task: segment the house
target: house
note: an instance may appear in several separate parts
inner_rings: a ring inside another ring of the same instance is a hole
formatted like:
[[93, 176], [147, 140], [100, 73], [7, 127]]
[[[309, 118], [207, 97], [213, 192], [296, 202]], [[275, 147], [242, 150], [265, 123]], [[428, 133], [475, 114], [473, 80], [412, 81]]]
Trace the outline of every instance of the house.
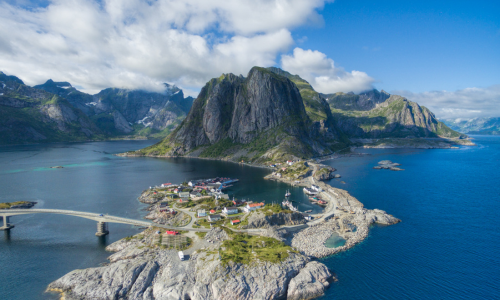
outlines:
[[211, 222], [219, 221], [221, 218], [221, 216], [217, 214], [213, 214], [215, 215], [209, 215], [208, 217], [208, 221]]
[[169, 207], [167, 202], [162, 202], [162, 204], [161, 202], [158, 210], [161, 212], [164, 212], [169, 211]]
[[303, 218], [309, 221], [313, 219], [313, 217], [305, 213], [303, 213], [301, 214], [305, 217]]
[[290, 166], [291, 166], [295, 163], [292, 161], [288, 160], [286, 163]]
[[197, 215], [199, 218], [202, 217], [206, 217], [206, 213], [205, 209], [201, 209], [197, 211]]
[[287, 168], [286, 167], [282, 167], [281, 169], [283, 172], [287, 170]]
[[173, 191], [174, 193], [178, 193], [179, 191], [178, 187], [177, 189], [176, 187]]
[[238, 208], [236, 207], [224, 207], [223, 212], [224, 214], [228, 215], [237, 214], [238, 212]]
[[196, 182], [192, 181], [189, 181], [188, 184], [188, 186], [192, 187], [196, 185]]
[[262, 202], [258, 203], [247, 204], [244, 209], [246, 211], [244, 212], [249, 212], [257, 209], [262, 207], [263, 205], [264, 207], [264, 203]]
[[231, 225], [239, 224], [240, 222], [240, 220], [236, 219], [238, 220], [231, 220]]
[[167, 230], [164, 235], [177, 235], [180, 233], [176, 231], [171, 231]]
[[167, 187], [173, 184], [169, 183], [165, 183], [160, 186], [162, 187]]
[[216, 212], [213, 208], [211, 211], [210, 209], [210, 214], [215, 214]]
[[189, 192], [179, 192], [179, 197], [184, 198], [189, 198], [190, 195]]

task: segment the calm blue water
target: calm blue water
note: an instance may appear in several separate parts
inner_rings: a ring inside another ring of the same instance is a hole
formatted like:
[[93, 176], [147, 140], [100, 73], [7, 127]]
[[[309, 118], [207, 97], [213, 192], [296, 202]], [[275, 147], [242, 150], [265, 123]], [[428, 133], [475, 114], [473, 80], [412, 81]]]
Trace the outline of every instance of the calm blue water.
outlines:
[[[394, 226], [373, 228], [365, 241], [347, 252], [322, 260], [338, 275], [339, 281], [333, 284], [323, 299], [499, 299], [500, 259], [499, 239], [500, 185], [500, 137], [476, 137], [477, 147], [454, 150], [370, 150], [371, 156], [346, 158], [328, 162], [343, 176], [340, 180], [332, 180], [329, 184], [349, 191], [369, 208], [381, 208], [404, 221]], [[223, 162], [189, 159], [121, 158], [111, 154], [148, 146], [153, 141], [119, 141], [115, 142], [64, 144], [0, 147], [0, 201], [32, 200], [39, 202], [38, 208], [56, 208], [109, 213], [125, 217], [140, 218], [145, 215], [144, 206], [136, 200], [142, 190], [154, 184], [220, 176], [238, 177], [242, 180], [228, 192], [237, 197], [254, 200], [281, 201], [288, 185], [262, 180], [267, 170]], [[109, 254], [103, 250], [109, 243], [138, 232], [136, 228], [126, 225], [110, 224], [111, 235], [101, 239], [94, 237], [96, 223], [89, 220], [66, 216], [29, 215], [14, 217], [10, 220], [17, 226], [9, 233], [0, 233], [0, 299], [57, 299], [55, 295], [43, 292], [49, 283], [72, 270], [96, 266], [104, 262]], [[385, 158], [402, 164], [405, 171], [399, 172], [371, 169], [377, 162]], [[301, 210], [320, 209], [310, 204], [299, 188], [291, 189], [293, 199]], [[49, 167], [63, 164], [64, 169], [49, 169]]]
[[[364, 242], [348, 252], [323, 260], [338, 275], [339, 281], [333, 284], [323, 299], [500, 299], [500, 174], [500, 137], [475, 136], [478, 147], [444, 150], [361, 150], [372, 155], [359, 158], [346, 158], [327, 162], [343, 176], [344, 185], [338, 180], [332, 180], [330, 184], [347, 190], [369, 208], [380, 208], [401, 219], [402, 223], [386, 227], [375, 227]], [[400, 163], [405, 171], [399, 172], [371, 169], [381, 160], [386, 159]]]
[[[250, 167], [226, 162], [188, 159], [120, 158], [111, 154], [142, 148], [151, 145], [155, 141], [115, 141], [96, 143], [77, 143], [0, 147], [0, 202], [12, 202], [22, 200], [38, 201], [37, 208], [52, 208], [87, 211], [140, 219], [145, 215], [144, 206], [136, 200], [138, 196], [151, 185], [220, 176], [240, 178], [240, 182], [228, 191], [229, 195], [256, 201], [281, 202], [287, 189], [291, 190], [292, 198], [301, 210], [313, 209], [316, 213], [322, 210], [319, 206], [311, 204], [300, 188], [292, 188], [282, 183], [267, 181], [262, 178], [270, 172], [266, 169]], [[102, 238], [95, 237], [96, 223], [90, 220], [68, 216], [37, 214], [11, 217], [11, 221], [16, 227], [9, 232], [0, 232], [0, 299], [57, 299], [56, 295], [43, 293], [48, 284], [72, 270], [98, 266], [111, 254], [104, 250], [105, 246], [119, 239], [137, 233], [138, 229], [128, 225], [109, 223], [110, 235]], [[64, 166], [64, 169], [50, 169], [51, 166]]]

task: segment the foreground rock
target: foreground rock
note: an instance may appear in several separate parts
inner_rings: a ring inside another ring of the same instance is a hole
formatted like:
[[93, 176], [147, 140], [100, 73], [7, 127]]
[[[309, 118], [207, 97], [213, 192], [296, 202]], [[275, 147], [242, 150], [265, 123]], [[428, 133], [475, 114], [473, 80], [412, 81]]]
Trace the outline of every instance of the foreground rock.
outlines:
[[[285, 260], [279, 263], [273, 263], [260, 261], [245, 265], [230, 262], [226, 265], [222, 264], [217, 253], [213, 251], [201, 251], [191, 254], [188, 261], [180, 261], [176, 251], [144, 247], [145, 237], [140, 236], [126, 241], [120, 241], [109, 246], [108, 249], [122, 249], [110, 257], [111, 264], [100, 267], [73, 271], [48, 285], [50, 290], [63, 292], [66, 300], [73, 299], [226, 299], [285, 299], [308, 299], [320, 296], [328, 286], [332, 276], [326, 266], [305, 256], [291, 252]], [[213, 240], [216, 236], [222, 239], [228, 238], [220, 229], [215, 229], [206, 236]]]

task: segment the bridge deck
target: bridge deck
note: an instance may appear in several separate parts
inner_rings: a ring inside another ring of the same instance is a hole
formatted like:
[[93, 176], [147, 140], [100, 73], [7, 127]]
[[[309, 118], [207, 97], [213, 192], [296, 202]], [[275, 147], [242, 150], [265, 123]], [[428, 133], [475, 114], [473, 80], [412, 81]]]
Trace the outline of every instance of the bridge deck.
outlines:
[[78, 211], [69, 210], [49, 209], [9, 209], [5, 210], [0, 210], [0, 217], [8, 217], [17, 215], [32, 214], [46, 213], [53, 214], [59, 214], [80, 217], [93, 220], [99, 222], [128, 224], [138, 226], [147, 227], [152, 226], [161, 228], [181, 231], [182, 230], [202, 232], [207, 232], [211, 229], [201, 228], [191, 228], [177, 227], [159, 224], [147, 221], [133, 219], [120, 217], [109, 215], [102, 215], [95, 213], [84, 212]]

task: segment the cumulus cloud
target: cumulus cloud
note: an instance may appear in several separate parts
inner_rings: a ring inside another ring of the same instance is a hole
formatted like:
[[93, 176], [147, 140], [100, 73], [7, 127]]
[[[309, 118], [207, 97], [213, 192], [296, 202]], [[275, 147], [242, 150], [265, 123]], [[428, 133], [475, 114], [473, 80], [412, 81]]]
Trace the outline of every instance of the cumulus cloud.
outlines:
[[208, 79], [229, 72], [244, 75], [254, 65], [268, 66], [276, 64], [276, 58], [295, 44], [290, 31], [296, 27], [306, 24], [323, 22], [317, 11], [324, 7], [325, 0], [234, 0], [230, 1], [214, 0], [160, 0], [156, 1], [136, 0], [105, 0], [101, 1], [53, 0], [44, 7], [31, 7], [24, 2], [0, 2], [0, 70], [18, 76], [28, 84], [38, 84], [48, 79], [69, 81], [75, 85], [82, 86], [86, 92], [94, 92], [109, 86], [132, 88], [158, 89], [160, 82], [170, 82], [192, 91], [199, 89]]
[[346, 72], [342, 67], [336, 67], [333, 60], [327, 57], [324, 53], [314, 50], [306, 50], [299, 48], [295, 48], [292, 55], [282, 55], [281, 64], [283, 69], [293, 74], [297, 74], [306, 80], [319, 92], [325, 93], [346, 92], [353, 92], [358, 93], [373, 88], [372, 85], [375, 80], [369, 76], [365, 72], [357, 71]]
[[393, 91], [392, 93], [404, 96], [410, 100], [418, 103], [427, 107], [433, 111], [438, 118], [445, 119], [450, 119], [461, 118], [468, 119], [478, 117], [500, 117], [500, 85], [494, 85], [486, 88], [468, 88], [455, 91], [434, 91], [419, 93], [415, 93], [407, 91]]

